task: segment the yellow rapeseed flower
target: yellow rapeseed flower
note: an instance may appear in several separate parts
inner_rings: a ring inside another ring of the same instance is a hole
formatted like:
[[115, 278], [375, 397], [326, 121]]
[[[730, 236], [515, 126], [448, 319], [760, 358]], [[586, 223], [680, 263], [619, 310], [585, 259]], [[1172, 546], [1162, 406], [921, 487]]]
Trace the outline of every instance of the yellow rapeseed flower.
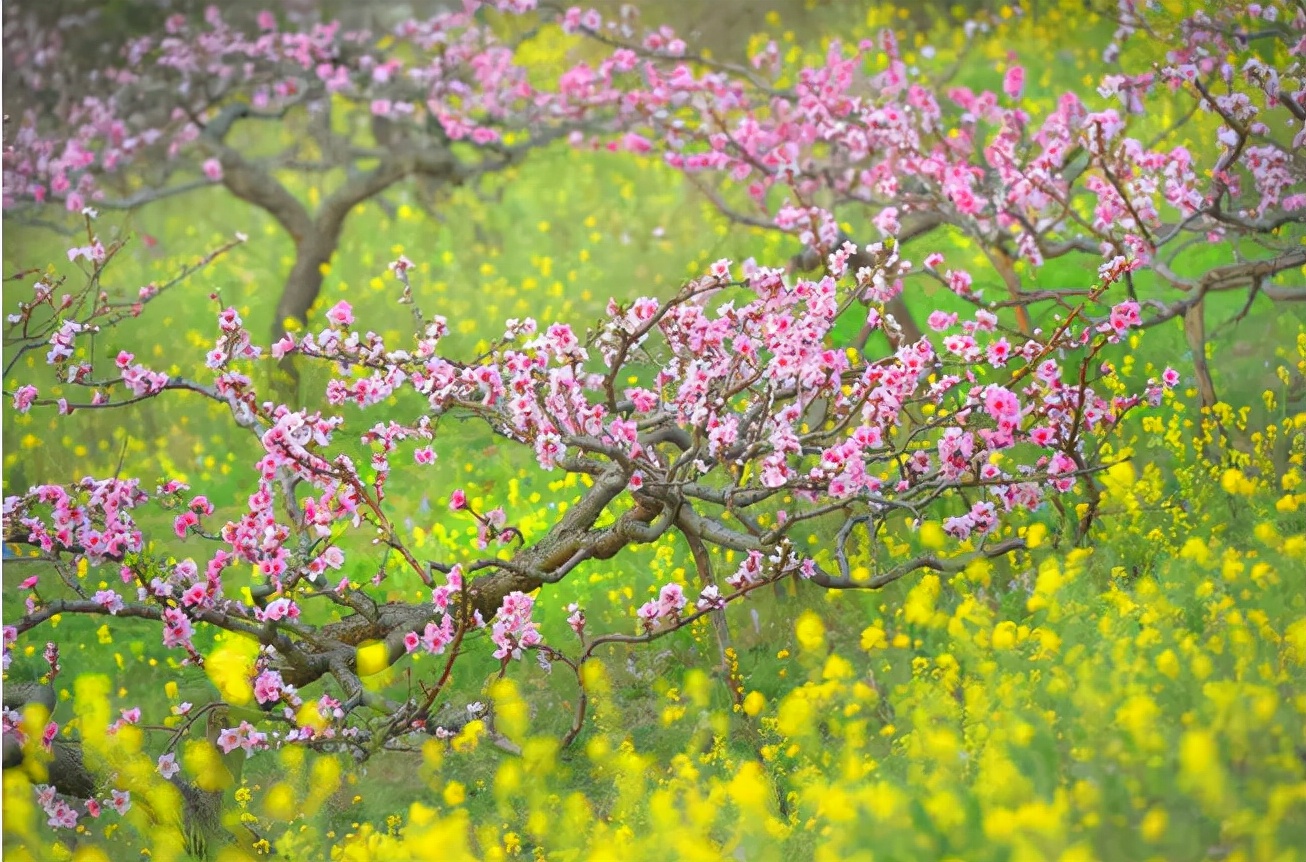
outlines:
[[871, 625], [864, 629], [861, 634], [860, 645], [863, 650], [870, 651], [887, 647], [888, 643], [885, 632], [879, 625]]
[[800, 616], [795, 625], [795, 633], [799, 646], [806, 651], [815, 651], [825, 646], [825, 629], [821, 619], [815, 612], [808, 610]]

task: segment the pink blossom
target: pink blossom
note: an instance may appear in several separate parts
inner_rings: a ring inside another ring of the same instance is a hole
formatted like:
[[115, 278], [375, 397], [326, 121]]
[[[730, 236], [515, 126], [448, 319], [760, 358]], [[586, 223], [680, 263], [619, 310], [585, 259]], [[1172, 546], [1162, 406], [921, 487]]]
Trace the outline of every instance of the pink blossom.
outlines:
[[720, 595], [719, 588], [714, 584], [709, 584], [702, 589], [699, 597], [696, 603], [696, 608], [701, 611], [706, 610], [713, 610], [720, 609], [725, 607], [725, 599]]
[[496, 646], [494, 657], [502, 660], [510, 657], [516, 659], [521, 658], [525, 649], [539, 644], [542, 639], [536, 625], [531, 619], [534, 601], [529, 595], [515, 591], [504, 598], [503, 602], [492, 626], [491, 639]]
[[1021, 409], [1019, 399], [1014, 393], [1000, 386], [989, 386], [985, 395], [985, 408], [989, 415], [1000, 423], [1012, 423], [1019, 419]]
[[637, 612], [637, 616], [646, 628], [650, 628], [656, 623], [660, 616], [658, 602], [650, 600], [642, 605]]
[[444, 615], [440, 624], [432, 622], [425, 626], [421, 639], [421, 644], [426, 651], [433, 655], [438, 655], [443, 653], [447, 645], [452, 642], [455, 635], [451, 616]]
[[928, 326], [933, 330], [937, 332], [945, 331], [955, 325], [959, 316], [955, 313], [946, 313], [942, 311], [936, 310], [929, 315], [927, 322]]
[[1030, 429], [1029, 433], [1030, 441], [1036, 445], [1046, 447], [1052, 446], [1055, 438], [1053, 429], [1046, 426], [1038, 426]]
[[969, 537], [973, 527], [973, 523], [968, 513], [967, 515], [950, 517], [945, 519], [942, 526], [943, 531], [948, 535], [962, 542]]
[[51, 828], [73, 829], [77, 827], [78, 813], [62, 800], [57, 800], [52, 806], [46, 809], [48, 817], [47, 823]]
[[669, 583], [662, 587], [659, 595], [658, 606], [659, 617], [672, 617], [677, 615], [685, 608], [686, 600], [680, 585], [675, 583]]
[[179, 515], [174, 520], [174, 531], [178, 538], [184, 538], [191, 527], [197, 527], [199, 523], [199, 517], [194, 511], [186, 511]]
[[130, 792], [126, 791], [120, 791], [115, 789], [111, 791], [111, 800], [109, 803], [119, 815], [125, 815], [131, 806], [131, 799]]
[[542, 434], [537, 439], [535, 447], [539, 464], [544, 470], [551, 470], [555, 468], [559, 459], [565, 454], [565, 448], [560, 437], [556, 434]]
[[295, 349], [295, 340], [293, 335], [286, 334], [271, 346], [270, 353], [273, 359], [281, 359]]
[[1025, 73], [1024, 68], [1018, 65], [1014, 65], [1008, 69], [1004, 76], [1003, 87], [1003, 91], [1008, 97], [1014, 100], [1018, 100], [1021, 96], [1025, 82]]
[[227, 728], [221, 730], [216, 740], [216, 745], [221, 749], [224, 754], [228, 754], [232, 751], [241, 746], [242, 740], [240, 732], [235, 728]]
[[285, 686], [281, 676], [277, 671], [268, 670], [263, 672], [256, 678], [254, 686], [254, 693], [257, 701], [261, 704], [274, 702], [280, 699], [282, 690]]
[[269, 621], [278, 621], [282, 619], [296, 620], [299, 616], [299, 609], [295, 602], [288, 598], [283, 597], [270, 602], [262, 611], [260, 618]]
[[92, 600], [109, 610], [109, 614], [116, 614], [125, 607], [122, 597], [116, 592], [109, 590], [100, 590], [95, 593]]
[[334, 325], [344, 327], [352, 325], [354, 318], [351, 304], [344, 300], [341, 300], [326, 313], [327, 319]]
[[890, 206], [883, 209], [874, 217], [873, 222], [882, 236], [893, 236], [899, 234], [901, 227], [898, 217], [898, 208]]
[[190, 620], [180, 608], [166, 608], [163, 613], [164, 619], [163, 642], [165, 647], [189, 646], [193, 633], [193, 626]]
[[202, 163], [202, 170], [207, 179], [213, 182], [218, 182], [222, 180], [223, 176], [223, 169], [219, 160], [215, 158], [209, 158]]
[[950, 289], [954, 292], [961, 295], [970, 295], [972, 280], [969, 273], [965, 271], [955, 271], [949, 270], [944, 276]]
[[622, 146], [626, 151], [638, 154], [648, 153], [652, 148], [651, 142], [646, 138], [638, 134], [632, 133], [628, 133], [622, 137]]
[[156, 766], [156, 771], [165, 779], [170, 779], [180, 772], [181, 766], [177, 763], [175, 754], [169, 752], [159, 757]]
[[1130, 328], [1141, 326], [1140, 304], [1132, 300], [1126, 300], [1114, 306], [1111, 310], [1108, 322], [1102, 327], [1103, 331], [1111, 331], [1114, 337], [1119, 337]]
[[14, 407], [20, 413], [27, 413], [38, 395], [38, 390], [35, 386], [29, 385], [25, 385], [18, 388], [14, 396]]
[[567, 609], [569, 614], [567, 621], [570, 628], [576, 633], [578, 637], [583, 637], [583, 632], [585, 625], [585, 615], [583, 610], [575, 603], [571, 603]]
[[1004, 337], [990, 344], [986, 350], [986, 355], [990, 364], [997, 368], [1004, 367], [1011, 355], [1011, 347], [1008, 341]]
[[762, 581], [764, 559], [761, 553], [757, 551], [750, 551], [733, 575], [727, 578], [727, 583], [737, 589]]

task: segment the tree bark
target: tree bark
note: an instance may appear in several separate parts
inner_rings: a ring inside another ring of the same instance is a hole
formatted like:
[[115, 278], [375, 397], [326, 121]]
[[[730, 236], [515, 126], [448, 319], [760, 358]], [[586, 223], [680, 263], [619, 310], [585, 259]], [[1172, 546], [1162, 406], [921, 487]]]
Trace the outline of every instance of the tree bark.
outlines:
[[1208, 408], [1213, 407], [1218, 401], [1205, 351], [1206, 344], [1204, 314], [1204, 299], [1192, 305], [1184, 314], [1184, 331], [1188, 345], [1193, 355], [1194, 367], [1198, 383], [1202, 406]]
[[315, 225], [314, 229], [297, 243], [295, 262], [288, 276], [276, 309], [276, 316], [273, 326], [273, 341], [281, 338], [287, 331], [286, 322], [293, 319], [304, 325], [307, 321], [307, 315], [320, 294], [324, 278], [324, 268], [330, 261], [339, 242], [340, 232], [339, 225], [333, 232], [327, 232]]

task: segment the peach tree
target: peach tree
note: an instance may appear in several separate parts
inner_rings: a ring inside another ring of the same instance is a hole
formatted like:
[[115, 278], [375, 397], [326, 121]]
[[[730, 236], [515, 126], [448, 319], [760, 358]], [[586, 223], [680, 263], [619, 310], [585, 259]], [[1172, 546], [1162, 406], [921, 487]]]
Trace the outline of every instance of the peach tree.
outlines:
[[[258, 17], [256, 32], [243, 32], [212, 7], [201, 25], [174, 15], [163, 33], [130, 43], [118, 65], [78, 79], [66, 72], [59, 31], [40, 30], [15, 9], [5, 38], [16, 103], [42, 104], [17, 117], [5, 163], [4, 202], [9, 213], [33, 212], [42, 200], [67, 207], [132, 208], [215, 184], [269, 213], [295, 243], [294, 261], [275, 313], [275, 339], [289, 319], [306, 320], [350, 213], [413, 177], [427, 193], [482, 182], [556, 140], [657, 155], [685, 174], [727, 215], [743, 224], [790, 232], [808, 249], [794, 262], [817, 267], [846, 237], [841, 225], [903, 242], [928, 237], [934, 252], [951, 239], [975, 244], [991, 271], [978, 274], [924, 252], [915, 274], [982, 308], [1009, 308], [1022, 334], [1088, 291], [1066, 276], [1105, 264], [1122, 270], [1122, 291], [1143, 304], [1145, 325], [1182, 319], [1204, 405], [1217, 401], [1205, 354], [1207, 297], [1231, 290], [1276, 301], [1298, 301], [1306, 292], [1284, 280], [1306, 263], [1299, 230], [1306, 208], [1300, 155], [1306, 111], [1303, 59], [1306, 13], [1289, 3], [1149, 4], [1121, 0], [1105, 15], [1116, 22], [1090, 91], [1049, 91], [1031, 99], [1019, 53], [1008, 54], [998, 87], [977, 90], [954, 83], [968, 53], [926, 44], [907, 56], [892, 31], [849, 47], [834, 41], [820, 60], [786, 61], [774, 41], [759, 44], [747, 66], [699, 55], [668, 27], [644, 31], [629, 8], [616, 17], [529, 0], [468, 0], [460, 10], [402, 23], [380, 39], [331, 24], [285, 32], [269, 12]], [[523, 64], [516, 49], [550, 26], [575, 35], [580, 61], [543, 74]], [[899, 332], [913, 342], [922, 329], [897, 281], [881, 287]], [[328, 177], [329, 192], [312, 205], [291, 191], [294, 176]], [[999, 21], [981, 15], [964, 23], [967, 44]], [[281, 129], [280, 144], [259, 143], [258, 126]], [[978, 285], [993, 280], [1008, 295], [985, 298]], [[1190, 264], [1203, 243], [1222, 250]]]
[[[1001, 86], [976, 90], [956, 82], [971, 42], [1001, 19], [981, 16], [964, 22], [966, 48], [949, 52], [945, 66], [931, 43], [908, 52], [890, 29], [850, 47], [833, 42], [823, 60], [793, 69], [774, 40], [761, 44], [747, 69], [703, 60], [658, 67], [684, 50], [659, 34], [619, 48], [645, 59], [646, 88], [635, 104], [668, 163], [686, 174], [729, 217], [742, 224], [791, 232], [811, 251], [797, 259], [814, 268], [845, 236], [843, 225], [857, 224], [867, 234], [932, 244], [932, 252], [950, 237], [974, 244], [991, 269], [981, 276], [928, 255], [916, 273], [980, 308], [1009, 308], [1021, 332], [1028, 334], [1039, 311], [1058, 310], [1091, 289], [1065, 281], [1065, 273], [1103, 265], [1120, 270], [1121, 289], [1144, 306], [1146, 327], [1180, 318], [1194, 359], [1198, 387], [1205, 407], [1218, 400], [1205, 355], [1207, 298], [1237, 290], [1247, 297], [1235, 323], [1259, 296], [1278, 303], [1306, 301], [1306, 290], [1288, 281], [1306, 265], [1301, 226], [1306, 219], [1306, 172], [1301, 155], [1306, 141], [1306, 11], [1291, 3], [1162, 4], [1120, 0], [1104, 16], [1115, 21], [1089, 93], [1052, 89], [1030, 98], [1019, 49], [999, 64]], [[902, 334], [914, 341], [921, 333], [901, 283], [883, 287]], [[564, 20], [597, 40], [619, 45], [599, 18], [573, 12]], [[1050, 77], [1046, 58], [1030, 51], [1031, 77]], [[977, 287], [986, 274], [1007, 296], [987, 299]], [[1213, 260], [1193, 254], [1201, 245], [1216, 245], [1225, 253]], [[1005, 10], [1018, 17], [1037, 13], [1017, 4]]]
[[[12, 410], [109, 411], [190, 392], [225, 406], [235, 433], [251, 435], [259, 452], [247, 496], [223, 519], [203, 487], [117, 475], [35, 486], [5, 499], [6, 541], [26, 546], [22, 604], [6, 611], [5, 662], [19, 639], [52, 636], [51, 621], [76, 616], [146, 621], [181, 668], [211, 669], [212, 630], [230, 633], [253, 648], [248, 662], [226, 673], [221, 699], [186, 706], [183, 724], [154, 739], [155, 770], [191, 796], [202, 792], [178, 777], [178, 746], [202, 727], [222, 755], [295, 746], [350, 753], [358, 760], [423, 735], [449, 735], [432, 712], [464, 655], [489, 651], [504, 673], [527, 655], [573, 672], [580, 688], [566, 745], [584, 730], [586, 663], [601, 659], [605, 645], [652, 643], [710, 615], [726, 639], [725, 609], [786, 578], [828, 590], [877, 589], [921, 569], [948, 572], [1023, 548], [1022, 539], [995, 537], [1004, 522], [1091, 483], [1105, 435], [1145, 398], [1157, 399], [1167, 380], [1126, 395], [1102, 353], [1140, 323], [1138, 304], [1128, 300], [1101, 309], [1101, 322], [1079, 306], [1050, 331], [1018, 339], [987, 311], [948, 320], [947, 333], [872, 356], [830, 342], [835, 321], [851, 312], [876, 329], [888, 325], [876, 289], [912, 270], [892, 243], [836, 250], [820, 280], [794, 279], [780, 270], [720, 261], [673, 296], [610, 304], [608, 318], [588, 330], [514, 319], [480, 355], [450, 356], [441, 347], [448, 321], [422, 312], [413, 299], [408, 259], [394, 261], [395, 299], [412, 310], [412, 338], [391, 344], [356, 320], [347, 300], [330, 308], [323, 327], [261, 347], [234, 308], [217, 308], [217, 341], [197, 378], [169, 375], [130, 353], [97, 355], [93, 339], [125, 316], [143, 314], [159, 290], [119, 298], [104, 287], [103, 273], [123, 244], [102, 244], [91, 232], [88, 244], [69, 251], [87, 270], [78, 287], [48, 271], [26, 275], [31, 294], [7, 324], [10, 357], [40, 349], [69, 397], [49, 397], [30, 383], [8, 393]], [[517, 528], [510, 507], [474, 508], [460, 487], [439, 488], [453, 518], [477, 525], [458, 560], [421, 560], [395, 524], [406, 506], [387, 492], [395, 462], [433, 463], [440, 437], [460, 434], [459, 419], [481, 422], [507, 445], [530, 450], [540, 470], [580, 476], [584, 493], [543, 531]], [[540, 634], [536, 598], [565, 593], [568, 576], [666, 536], [689, 552], [697, 571], [693, 583], [667, 582], [624, 628], [597, 632], [577, 605], [567, 620], [575, 637], [547, 643]], [[38, 790], [52, 828], [69, 828], [107, 803], [123, 810], [156, 779], [126, 768], [89, 778], [80, 760], [64, 758]], [[332, 369], [316, 410], [271, 399], [256, 382], [257, 361], [292, 354]], [[952, 548], [907, 559], [883, 559], [875, 539], [903, 518], [941, 517]], [[405, 699], [367, 685], [364, 678], [417, 652], [434, 656]], [[59, 748], [59, 723], [34, 728], [24, 714], [6, 711], [5, 733], [30, 753]], [[382, 545], [395, 562], [370, 583], [346, 576], [351, 554]], [[430, 588], [421, 601], [385, 601], [381, 578], [406, 578]], [[62, 671], [59, 646], [45, 646], [46, 683]], [[1108, 270], [1087, 299], [1094, 304], [1120, 272]], [[150, 718], [128, 707], [112, 731]], [[92, 591], [77, 569], [94, 571], [107, 587]], [[112, 795], [79, 799], [69, 789], [89, 786]], [[716, 562], [728, 548], [742, 559], [727, 571]], [[1082, 536], [1094, 514], [1090, 502], [1073, 531]], [[873, 262], [852, 273], [846, 262], [857, 253]], [[806, 537], [824, 535], [828, 545], [814, 554]], [[163, 512], [172, 535], [150, 534]]]

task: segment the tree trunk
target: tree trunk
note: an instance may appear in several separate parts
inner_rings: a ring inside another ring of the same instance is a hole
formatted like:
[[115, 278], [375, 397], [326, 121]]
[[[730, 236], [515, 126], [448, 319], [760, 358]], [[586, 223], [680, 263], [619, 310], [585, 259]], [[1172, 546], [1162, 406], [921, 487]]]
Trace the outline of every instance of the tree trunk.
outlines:
[[330, 262], [339, 241], [339, 229], [330, 232], [316, 229], [297, 244], [295, 261], [287, 280], [277, 307], [273, 329], [274, 339], [278, 339], [286, 333], [286, 322], [292, 318], [302, 324], [307, 324], [307, 315], [319, 296], [324, 278], [323, 267]]
[[1196, 303], [1185, 311], [1183, 323], [1186, 339], [1193, 356], [1194, 367], [1198, 383], [1202, 406], [1206, 408], [1213, 407], [1218, 401], [1206, 355], [1206, 344], [1203, 300]]
[[[338, 245], [340, 229], [331, 230], [315, 226], [314, 230], [304, 236], [296, 245], [296, 257], [291, 271], [287, 278], [275, 312], [272, 328], [273, 343], [289, 332], [288, 321], [295, 320], [302, 326], [307, 326], [309, 311], [319, 298], [324, 278], [324, 268], [330, 261]], [[292, 353], [284, 356], [277, 367], [285, 378], [276, 382], [286, 386], [286, 390], [280, 394], [298, 399], [299, 391], [299, 373], [295, 367]]]

